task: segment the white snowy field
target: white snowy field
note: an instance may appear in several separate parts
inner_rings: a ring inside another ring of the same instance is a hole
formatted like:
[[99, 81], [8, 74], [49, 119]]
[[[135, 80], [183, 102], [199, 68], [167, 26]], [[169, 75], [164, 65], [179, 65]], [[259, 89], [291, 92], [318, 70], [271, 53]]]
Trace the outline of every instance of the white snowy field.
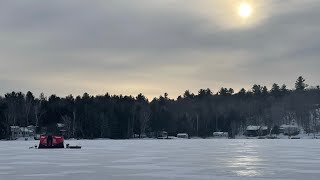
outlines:
[[35, 145], [38, 141], [0, 141], [0, 180], [38, 180], [42, 179], [49, 180], [89, 180], [147, 180], [152, 179], [159, 180], [170, 179], [215, 180], [238, 180], [257, 179], [261, 180], [268, 179], [287, 179], [320, 180], [320, 140], [286, 140], [282, 139], [274, 140], [234, 140], [220, 139], [222, 140], [210, 139], [205, 140], [199, 139], [193, 140], [94, 140], [66, 141], [72, 145], [82, 144], [83, 149], [78, 150], [64, 149], [57, 150], [29, 149], [30, 146]]

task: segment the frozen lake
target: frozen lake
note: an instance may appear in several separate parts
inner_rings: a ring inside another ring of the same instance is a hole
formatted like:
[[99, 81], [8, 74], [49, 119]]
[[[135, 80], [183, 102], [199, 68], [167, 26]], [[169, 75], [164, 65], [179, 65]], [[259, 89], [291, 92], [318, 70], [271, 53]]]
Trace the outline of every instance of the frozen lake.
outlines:
[[67, 141], [73, 145], [81, 144], [84, 149], [78, 150], [63, 149], [57, 150], [29, 149], [28, 147], [36, 144], [36, 141], [0, 141], [0, 180], [37, 180], [41, 179], [50, 180], [64, 179], [73, 180], [85, 180], [89, 179], [110, 180], [148, 180], [153, 179], [157, 180], [170, 179], [215, 180], [219, 179], [223, 180], [270, 179], [290, 179], [319, 180], [320, 176], [320, 140], [218, 140], [211, 139], [207, 140], [95, 140]]

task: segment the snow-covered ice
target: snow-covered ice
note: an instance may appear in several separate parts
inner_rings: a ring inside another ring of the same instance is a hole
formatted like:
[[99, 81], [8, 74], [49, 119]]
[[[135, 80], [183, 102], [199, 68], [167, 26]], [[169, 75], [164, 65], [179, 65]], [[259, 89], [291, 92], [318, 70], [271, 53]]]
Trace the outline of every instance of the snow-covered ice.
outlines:
[[290, 179], [316, 180], [320, 179], [320, 140], [310, 140], [305, 139], [301, 140], [295, 140], [281, 139], [275, 140], [239, 139], [235, 140], [219, 139], [193, 139], [189, 140], [80, 140], [66, 141], [73, 145], [81, 144], [83, 149], [58, 149], [54, 150], [36, 149], [29, 149], [29, 147], [35, 145], [37, 141], [0, 141], [0, 180], [38, 180], [42, 179], [51, 180], [61, 179], [76, 180], [101, 179], [116, 180], [146, 180], [153, 179], [157, 180], [172, 179], [184, 180], [188, 179], [197, 180], [209, 180], [213, 179], [230, 180], [238, 180], [257, 179], [261, 180], [270, 179]]

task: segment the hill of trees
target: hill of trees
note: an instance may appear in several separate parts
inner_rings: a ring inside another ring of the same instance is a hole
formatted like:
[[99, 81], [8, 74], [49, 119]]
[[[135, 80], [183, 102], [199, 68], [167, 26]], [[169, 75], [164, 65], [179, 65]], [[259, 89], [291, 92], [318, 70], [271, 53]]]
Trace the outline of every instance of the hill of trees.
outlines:
[[309, 116], [319, 108], [320, 100], [320, 87], [308, 87], [304, 78], [300, 76], [295, 83], [295, 89], [290, 90], [284, 85], [273, 84], [270, 90], [265, 86], [255, 84], [250, 90], [241, 89], [237, 94], [230, 88], [222, 88], [215, 94], [209, 89], [200, 89], [196, 95], [188, 90], [175, 100], [168, 98], [168, 93], [149, 101], [144, 95], [140, 94], [136, 97], [119, 95], [104, 95], [92, 96], [86, 93], [81, 96], [74, 97], [70, 95], [62, 98], [55, 95], [47, 97], [42, 94], [36, 99], [31, 91], [24, 94], [20, 92], [12, 92], [0, 97], [0, 138], [5, 138], [9, 136], [10, 125], [23, 126], [33, 125], [42, 126], [60, 122], [66, 125], [67, 137], [82, 138], [108, 138], [119, 139], [130, 138], [135, 134], [146, 134], [163, 130], [167, 131], [171, 135], [175, 135], [180, 132], [185, 132], [192, 136], [206, 137], [212, 135], [212, 131], [227, 131], [232, 136], [243, 133], [247, 125], [265, 125], [271, 128], [290, 123], [293, 119], [308, 132], [319, 132], [319, 126], [316, 115]]

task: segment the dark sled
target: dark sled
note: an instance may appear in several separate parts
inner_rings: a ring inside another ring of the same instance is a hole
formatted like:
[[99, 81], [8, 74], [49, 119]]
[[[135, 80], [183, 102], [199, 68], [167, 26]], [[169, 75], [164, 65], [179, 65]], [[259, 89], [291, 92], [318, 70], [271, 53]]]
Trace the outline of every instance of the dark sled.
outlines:
[[81, 149], [81, 146], [75, 145], [77, 146], [70, 146], [68, 143], [66, 146], [67, 149]]

